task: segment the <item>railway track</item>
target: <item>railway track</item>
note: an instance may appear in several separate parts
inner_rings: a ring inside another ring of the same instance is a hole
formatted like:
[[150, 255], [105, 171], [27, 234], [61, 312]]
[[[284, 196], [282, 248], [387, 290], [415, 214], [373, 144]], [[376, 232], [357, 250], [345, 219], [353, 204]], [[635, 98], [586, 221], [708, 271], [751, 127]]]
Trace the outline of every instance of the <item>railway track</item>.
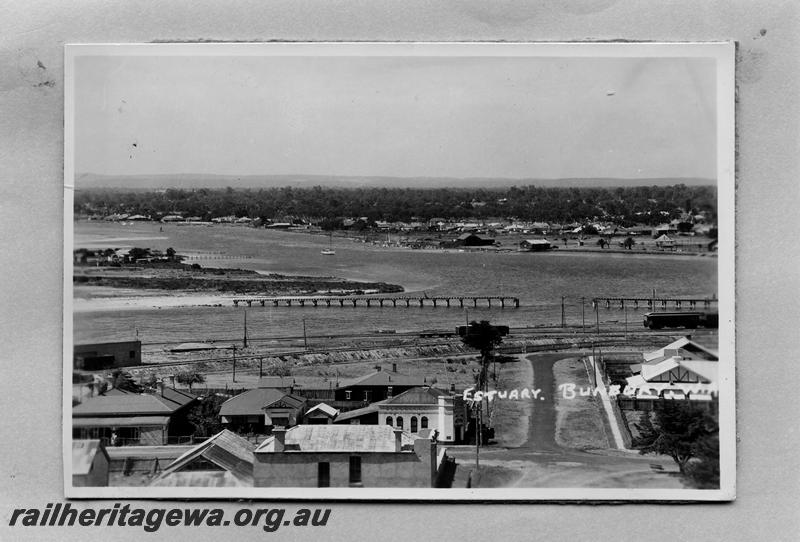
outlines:
[[[639, 331], [626, 333], [622, 330], [613, 330], [599, 333], [581, 333], [580, 329], [565, 331], [557, 326], [548, 328], [514, 328], [497, 349], [497, 353], [506, 354], [554, 350], [577, 347], [588, 348], [592, 346], [649, 346], [661, 336], [666, 343], [680, 333], [673, 331]], [[407, 332], [390, 335], [378, 334], [349, 335], [345, 334], [313, 336], [315, 340], [333, 338], [362, 339], [384, 339], [370, 344], [351, 344], [344, 346], [332, 346], [309, 348], [296, 347], [277, 350], [266, 350], [258, 353], [246, 352], [236, 353], [236, 362], [257, 360], [267, 358], [292, 357], [306, 355], [321, 355], [369, 350], [416, 348], [451, 348], [462, 344], [458, 337], [427, 339], [420, 339], [417, 332]], [[225, 355], [164, 361], [123, 367], [121, 368], [135, 373], [143, 369], [176, 367], [200, 364], [231, 363], [233, 358], [232, 349], [224, 349]], [[542, 341], [549, 339], [566, 341], [557, 344], [553, 343], [533, 344], [525, 341], [534, 340]], [[713, 331], [705, 330], [693, 330], [692, 336], [700, 335], [713, 337]], [[399, 336], [405, 338], [407, 342], [389, 341]], [[281, 340], [302, 339], [302, 337], [282, 337]], [[175, 343], [149, 343], [160, 345]], [[471, 355], [473, 351], [462, 354]], [[264, 340], [277, 340], [273, 338]], [[460, 355], [455, 353], [449, 355]]]

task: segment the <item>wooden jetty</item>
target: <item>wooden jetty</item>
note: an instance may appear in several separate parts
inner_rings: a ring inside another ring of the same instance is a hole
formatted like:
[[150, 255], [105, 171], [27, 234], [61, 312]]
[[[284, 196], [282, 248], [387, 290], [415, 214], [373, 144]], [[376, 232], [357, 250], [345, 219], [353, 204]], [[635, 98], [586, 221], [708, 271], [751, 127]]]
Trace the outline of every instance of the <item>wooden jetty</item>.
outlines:
[[233, 304], [237, 307], [241, 304], [266, 306], [270, 304], [274, 306], [299, 307], [311, 306], [316, 307], [374, 307], [423, 307], [427, 306], [448, 308], [453, 307], [477, 307], [486, 305], [490, 307], [494, 306], [519, 308], [520, 302], [518, 297], [498, 296], [400, 296], [384, 295], [382, 296], [334, 296], [258, 297], [233, 299]]
[[709, 309], [719, 301], [715, 298], [663, 298], [659, 297], [655, 298], [615, 297], [592, 298], [592, 308], [605, 307], [606, 309], [617, 308], [621, 310], [630, 307], [637, 309], [645, 307], [650, 310], [654, 310], [658, 309], [665, 310], [672, 308], [679, 310], [686, 308], [690, 310], [694, 310], [700, 307], [704, 309]]

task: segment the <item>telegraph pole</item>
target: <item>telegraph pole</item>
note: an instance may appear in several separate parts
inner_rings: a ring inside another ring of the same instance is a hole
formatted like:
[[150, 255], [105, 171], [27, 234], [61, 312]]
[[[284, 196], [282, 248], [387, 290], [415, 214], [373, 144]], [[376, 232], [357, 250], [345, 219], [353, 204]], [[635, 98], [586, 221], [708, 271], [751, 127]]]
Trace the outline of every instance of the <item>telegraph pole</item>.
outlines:
[[247, 312], [245, 308], [244, 312], [243, 337], [243, 348], [247, 348]]
[[625, 319], [625, 339], [627, 342], [628, 334], [628, 310], [626, 305], [624, 309]]
[[598, 337], [600, 333], [599, 312], [599, 301], [595, 302], [596, 322], [596, 330]]
[[478, 475], [479, 465], [479, 459], [480, 437], [480, 427], [482, 404], [477, 404], [478, 407], [476, 419], [476, 431], [475, 435], [476, 451], [476, 468], [475, 472], [476, 476]]
[[233, 360], [232, 376], [232, 380], [235, 384], [236, 380], [236, 350], [237, 348], [235, 344], [233, 346], [232, 344]]
[[565, 296], [561, 295], [561, 324], [562, 328], [565, 327]]
[[581, 297], [582, 307], [582, 333], [586, 333], [585, 324], [585, 297]]
[[308, 350], [308, 344], [306, 330], [306, 319], [304, 318], [302, 319], [303, 327], [303, 332], [304, 346], [305, 350]]

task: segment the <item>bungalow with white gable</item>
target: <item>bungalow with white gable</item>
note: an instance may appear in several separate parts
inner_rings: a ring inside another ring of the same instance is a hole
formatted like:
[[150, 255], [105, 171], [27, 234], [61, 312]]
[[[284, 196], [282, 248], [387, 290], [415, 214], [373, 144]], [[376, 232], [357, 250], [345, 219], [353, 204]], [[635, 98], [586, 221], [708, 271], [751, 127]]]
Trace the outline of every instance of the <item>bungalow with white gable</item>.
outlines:
[[630, 366], [634, 374], [626, 379], [625, 393], [620, 398], [620, 407], [639, 410], [651, 410], [654, 406], [654, 402], [663, 399], [675, 399], [688, 400], [707, 404], [713, 410], [718, 388], [718, 370], [719, 358], [716, 352], [684, 337], [658, 350], [643, 354], [644, 363]]

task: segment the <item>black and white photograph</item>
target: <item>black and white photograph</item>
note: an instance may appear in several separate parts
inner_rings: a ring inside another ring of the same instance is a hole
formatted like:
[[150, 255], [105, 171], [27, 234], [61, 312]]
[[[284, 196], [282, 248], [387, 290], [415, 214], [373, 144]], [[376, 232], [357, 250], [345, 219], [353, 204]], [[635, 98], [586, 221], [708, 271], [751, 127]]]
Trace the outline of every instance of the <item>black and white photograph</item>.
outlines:
[[598, 500], [725, 501], [735, 498], [736, 464], [734, 305], [734, 43], [683, 43], [228, 43], [66, 44], [65, 51], [63, 454], [67, 497], [281, 498], [474, 501]]

